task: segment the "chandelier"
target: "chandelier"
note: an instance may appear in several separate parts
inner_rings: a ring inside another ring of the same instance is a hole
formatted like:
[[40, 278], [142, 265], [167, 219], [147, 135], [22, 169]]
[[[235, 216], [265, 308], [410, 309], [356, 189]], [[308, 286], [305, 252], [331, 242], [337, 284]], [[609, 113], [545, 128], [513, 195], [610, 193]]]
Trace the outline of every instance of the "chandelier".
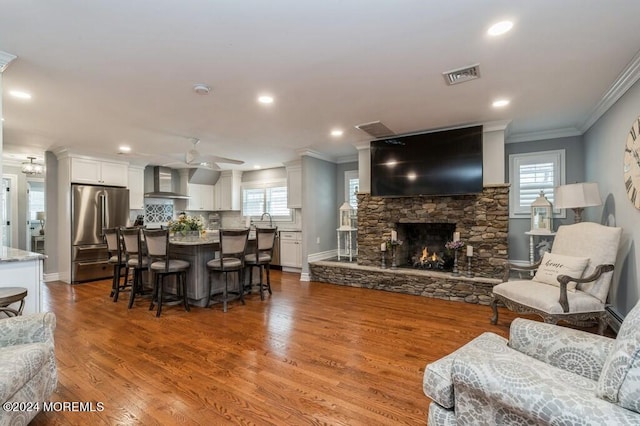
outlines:
[[33, 161], [37, 158], [35, 157], [26, 157], [30, 160], [27, 162], [22, 163], [22, 173], [29, 175], [39, 175], [44, 173], [44, 167], [42, 164], [36, 163]]

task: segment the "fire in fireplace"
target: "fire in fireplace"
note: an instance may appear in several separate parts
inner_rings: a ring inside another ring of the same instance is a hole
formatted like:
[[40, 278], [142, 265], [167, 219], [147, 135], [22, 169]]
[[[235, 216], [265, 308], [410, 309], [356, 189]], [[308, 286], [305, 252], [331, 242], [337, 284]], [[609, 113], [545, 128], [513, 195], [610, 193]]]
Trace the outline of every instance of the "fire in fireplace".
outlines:
[[413, 267], [420, 269], [443, 270], [445, 267], [445, 261], [444, 257], [435, 252], [429, 253], [428, 248], [424, 247], [421, 254], [413, 263]]
[[448, 270], [452, 268], [453, 264], [453, 259], [452, 254], [448, 253], [445, 247], [446, 242], [452, 240], [456, 225], [448, 223], [397, 223], [396, 227], [398, 231], [398, 238], [404, 241], [404, 244], [400, 247], [397, 259], [399, 267], [403, 267], [430, 270]]

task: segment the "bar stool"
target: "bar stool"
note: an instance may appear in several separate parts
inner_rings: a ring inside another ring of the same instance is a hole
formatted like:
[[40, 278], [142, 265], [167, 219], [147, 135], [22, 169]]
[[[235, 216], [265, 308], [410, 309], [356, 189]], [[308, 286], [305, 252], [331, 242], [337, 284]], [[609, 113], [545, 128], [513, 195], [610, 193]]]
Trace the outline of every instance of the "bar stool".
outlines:
[[[220, 249], [220, 258], [214, 259], [207, 262], [208, 274], [207, 296], [208, 295], [207, 307], [209, 307], [212, 299], [211, 290], [212, 277], [214, 272], [220, 272], [224, 274], [225, 282], [222, 301], [223, 303], [223, 311], [227, 313], [227, 303], [232, 300], [239, 298], [244, 306], [244, 296], [243, 275], [245, 254], [249, 233], [249, 228], [243, 229], [223, 229], [219, 231]], [[229, 298], [228, 283], [228, 274], [235, 271], [238, 275], [238, 291], [230, 293], [236, 297]]]
[[143, 271], [148, 268], [148, 261], [144, 254], [143, 250], [141, 229], [138, 227], [132, 227], [128, 228], [121, 228], [120, 232], [122, 239], [126, 262], [129, 268], [133, 268], [133, 281], [130, 293], [128, 308], [132, 308], [136, 295], [144, 295], [148, 294], [143, 285]]
[[[129, 268], [124, 255], [120, 233], [118, 228], [107, 228], [103, 230], [104, 236], [110, 256], [109, 264], [113, 265], [113, 278], [111, 294], [115, 303], [118, 300], [119, 292], [131, 288], [131, 286], [128, 282], [128, 274]], [[124, 280], [121, 284], [122, 272], [124, 268]]]
[[[154, 309], [154, 302], [158, 303], [156, 317], [160, 317], [163, 303], [171, 304], [176, 303], [183, 303], [186, 311], [190, 311], [189, 303], [187, 299], [186, 278], [186, 272], [190, 267], [190, 263], [183, 260], [169, 258], [169, 231], [165, 229], [155, 230], [148, 230], [144, 229], [143, 233], [147, 249], [147, 256], [149, 268], [154, 274], [154, 283], [150, 307], [149, 310]], [[176, 275], [176, 295], [168, 297], [165, 301], [165, 282], [164, 278], [169, 275]]]
[[[0, 312], [5, 313], [7, 317], [23, 315], [22, 314], [25, 303], [25, 297], [27, 296], [28, 290], [22, 287], [0, 287]], [[11, 308], [10, 305], [19, 302], [21, 303], [18, 309]]]
[[[252, 275], [253, 267], [258, 267], [260, 275], [259, 287], [261, 300], [264, 300], [264, 289], [271, 295], [272, 293], [270, 282], [270, 264], [272, 260], [273, 251], [277, 227], [272, 228], [256, 228], [256, 239], [255, 252], [245, 255], [245, 265], [249, 267], [249, 286], [252, 286]], [[266, 284], [263, 284], [263, 269], [266, 269]]]

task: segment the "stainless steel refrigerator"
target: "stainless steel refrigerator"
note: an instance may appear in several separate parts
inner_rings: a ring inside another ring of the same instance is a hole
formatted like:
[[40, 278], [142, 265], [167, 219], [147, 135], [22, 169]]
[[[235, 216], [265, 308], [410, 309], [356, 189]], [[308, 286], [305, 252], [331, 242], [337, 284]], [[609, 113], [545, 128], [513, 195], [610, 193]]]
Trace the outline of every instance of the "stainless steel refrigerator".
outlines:
[[103, 237], [103, 229], [121, 226], [126, 226], [129, 218], [129, 190], [124, 188], [105, 187], [88, 185], [74, 185], [72, 187], [71, 207], [72, 217], [71, 229], [72, 233], [72, 250], [71, 257], [72, 261], [71, 276], [72, 283], [76, 283], [108, 278], [113, 276], [113, 268], [108, 263], [109, 255]]

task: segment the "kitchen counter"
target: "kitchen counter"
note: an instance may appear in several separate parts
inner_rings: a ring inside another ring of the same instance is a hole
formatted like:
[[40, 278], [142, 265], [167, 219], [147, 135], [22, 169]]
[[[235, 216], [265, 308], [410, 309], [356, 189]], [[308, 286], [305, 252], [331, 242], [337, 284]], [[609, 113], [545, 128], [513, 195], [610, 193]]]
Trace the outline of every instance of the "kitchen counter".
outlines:
[[27, 289], [27, 295], [24, 300], [25, 302], [23, 314], [27, 314], [41, 312], [42, 308], [41, 303], [41, 290], [43, 279], [43, 262], [48, 256], [38, 253], [31, 252], [3, 246], [0, 249], [0, 287], [23, 287]]
[[[188, 261], [191, 266], [187, 273], [187, 295], [189, 299], [189, 304], [197, 306], [206, 306], [207, 298], [208, 270], [206, 264], [209, 261], [220, 256], [219, 238], [217, 233], [208, 233], [203, 237], [193, 240], [170, 240], [169, 253], [172, 258]], [[221, 293], [224, 287], [224, 276], [220, 273], [214, 273], [212, 277], [211, 294]], [[249, 237], [247, 252], [255, 250], [255, 236], [252, 232]], [[234, 281], [229, 283], [230, 286], [235, 286], [237, 282], [234, 274], [228, 277]], [[259, 279], [258, 274], [253, 274], [255, 284]], [[245, 272], [245, 279], [248, 279], [249, 274]]]
[[11, 262], [16, 262], [31, 261], [40, 259], [43, 260], [47, 258], [47, 256], [40, 253], [30, 252], [22, 250], [4, 246], [0, 247], [0, 263]]

